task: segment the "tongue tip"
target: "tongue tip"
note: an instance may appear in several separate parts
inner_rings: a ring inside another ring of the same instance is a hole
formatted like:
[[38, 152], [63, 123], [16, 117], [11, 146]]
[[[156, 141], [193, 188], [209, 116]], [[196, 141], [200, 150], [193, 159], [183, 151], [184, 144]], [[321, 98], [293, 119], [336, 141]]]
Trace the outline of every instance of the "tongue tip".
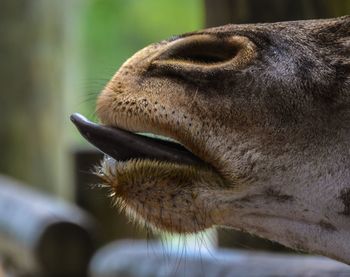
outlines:
[[83, 137], [88, 141], [96, 146], [92, 137], [91, 138], [91, 133], [96, 133], [97, 130], [98, 132], [98, 125], [94, 123], [89, 121], [87, 118], [82, 115], [78, 113], [73, 113], [70, 117], [71, 122], [72, 122]]
[[93, 129], [96, 129], [97, 126], [98, 125], [90, 121], [85, 117], [82, 115], [78, 113], [73, 113], [70, 117], [71, 122], [72, 122], [82, 135], [86, 138], [85, 134]]
[[70, 117], [71, 122], [75, 124], [76, 125], [80, 123], [87, 122], [88, 122], [87, 118], [82, 115], [78, 113], [73, 113]]

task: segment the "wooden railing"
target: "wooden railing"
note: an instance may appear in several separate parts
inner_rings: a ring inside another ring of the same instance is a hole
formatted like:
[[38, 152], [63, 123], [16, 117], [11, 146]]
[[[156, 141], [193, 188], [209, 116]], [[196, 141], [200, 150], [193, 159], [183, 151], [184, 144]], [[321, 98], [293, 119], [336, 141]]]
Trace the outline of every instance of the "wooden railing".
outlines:
[[91, 257], [95, 250], [96, 243], [95, 232], [95, 225], [91, 217], [77, 207], [25, 187], [24, 185], [4, 176], [0, 176], [0, 258], [2, 270], [14, 276], [86, 276], [86, 271]]

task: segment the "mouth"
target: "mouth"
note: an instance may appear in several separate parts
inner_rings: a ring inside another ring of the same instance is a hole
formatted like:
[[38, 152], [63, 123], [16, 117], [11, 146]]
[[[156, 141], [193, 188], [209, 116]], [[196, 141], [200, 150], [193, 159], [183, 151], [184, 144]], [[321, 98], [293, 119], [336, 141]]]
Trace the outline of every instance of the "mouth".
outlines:
[[160, 161], [178, 164], [192, 165], [202, 167], [210, 167], [207, 163], [195, 155], [179, 143], [172, 141], [155, 138], [134, 133], [120, 128], [109, 126], [99, 125], [88, 120], [82, 115], [75, 113], [70, 118], [81, 134], [85, 139], [101, 151], [117, 161], [144, 160]]

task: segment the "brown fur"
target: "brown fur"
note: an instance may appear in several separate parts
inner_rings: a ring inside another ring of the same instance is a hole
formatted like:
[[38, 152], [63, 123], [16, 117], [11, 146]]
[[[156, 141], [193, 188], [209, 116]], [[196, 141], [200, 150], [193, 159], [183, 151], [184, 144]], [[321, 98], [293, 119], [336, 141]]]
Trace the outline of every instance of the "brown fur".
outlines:
[[[212, 165], [213, 169], [148, 161], [134, 161], [104, 165], [100, 173], [125, 205], [135, 213], [158, 228], [180, 232], [192, 232], [215, 225], [223, 225], [242, 229], [270, 239], [279, 241], [285, 245], [323, 254], [345, 261], [350, 261], [347, 255], [333, 252], [320, 234], [325, 230], [334, 237], [348, 227], [346, 222], [332, 216], [346, 213], [339, 198], [345, 203], [341, 190], [348, 186], [345, 180], [349, 177], [350, 95], [350, 16], [333, 19], [247, 25], [228, 25], [183, 35], [151, 45], [137, 53], [122, 66], [100, 95], [97, 104], [97, 112], [103, 124], [117, 126], [133, 131], [146, 131], [176, 139], [198, 156]], [[309, 232], [316, 236], [316, 243], [310, 243], [306, 237]]]

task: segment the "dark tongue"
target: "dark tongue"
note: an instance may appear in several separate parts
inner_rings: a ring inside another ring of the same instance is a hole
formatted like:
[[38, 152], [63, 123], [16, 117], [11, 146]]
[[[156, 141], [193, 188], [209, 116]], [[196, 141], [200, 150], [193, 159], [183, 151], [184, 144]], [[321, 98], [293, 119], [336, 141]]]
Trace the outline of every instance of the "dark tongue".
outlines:
[[206, 163], [194, 155], [184, 147], [182, 145], [172, 142], [143, 136], [118, 128], [99, 125], [89, 121], [83, 116], [77, 113], [71, 115], [70, 119], [75, 125], [83, 137], [93, 145], [106, 154], [119, 161], [126, 161], [132, 159], [146, 159], [176, 163], [194, 165], [206, 165]]

